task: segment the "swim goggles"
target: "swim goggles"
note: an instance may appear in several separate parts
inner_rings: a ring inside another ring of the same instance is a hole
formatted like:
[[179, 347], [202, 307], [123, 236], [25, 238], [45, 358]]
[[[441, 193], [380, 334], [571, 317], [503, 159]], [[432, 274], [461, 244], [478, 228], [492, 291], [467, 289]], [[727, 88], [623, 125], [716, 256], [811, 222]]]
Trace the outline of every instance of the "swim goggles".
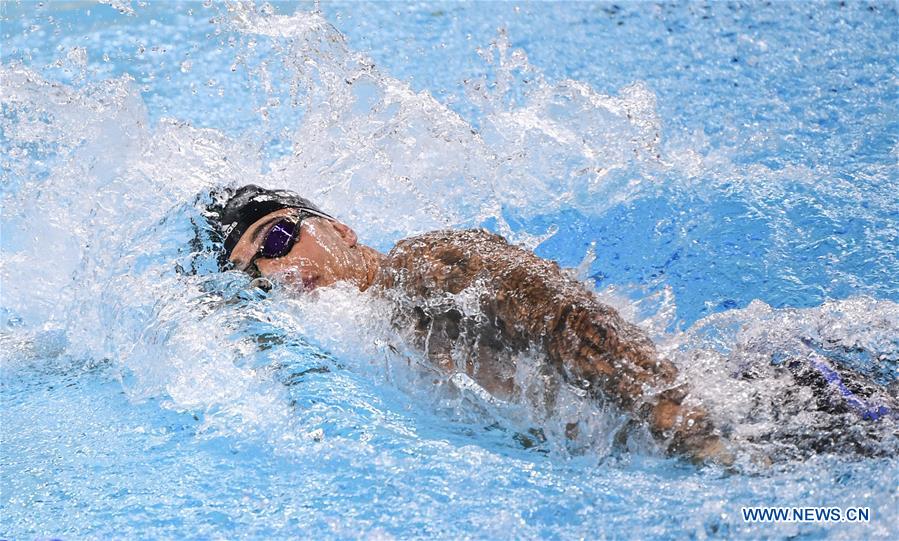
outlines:
[[272, 259], [283, 257], [289, 253], [298, 239], [303, 220], [318, 215], [300, 210], [297, 216], [286, 216], [274, 222], [265, 234], [258, 250], [246, 267], [246, 272], [256, 276], [260, 275], [256, 262], [259, 258]]

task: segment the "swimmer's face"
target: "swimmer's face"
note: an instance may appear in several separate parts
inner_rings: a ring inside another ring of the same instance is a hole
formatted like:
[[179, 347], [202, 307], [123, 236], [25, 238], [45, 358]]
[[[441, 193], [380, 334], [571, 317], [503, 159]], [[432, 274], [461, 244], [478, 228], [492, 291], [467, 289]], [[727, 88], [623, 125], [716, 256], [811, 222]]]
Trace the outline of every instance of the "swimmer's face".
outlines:
[[305, 217], [302, 221], [298, 235], [288, 253], [280, 257], [268, 258], [260, 255], [260, 249], [272, 228], [287, 218], [296, 218], [300, 212], [294, 209], [284, 209], [271, 213], [256, 221], [248, 228], [235, 246], [229, 259], [239, 270], [247, 270], [254, 262], [262, 276], [306, 290], [328, 286], [340, 281], [358, 281], [359, 269], [364, 265], [355, 232], [347, 226], [337, 221], [319, 217]]

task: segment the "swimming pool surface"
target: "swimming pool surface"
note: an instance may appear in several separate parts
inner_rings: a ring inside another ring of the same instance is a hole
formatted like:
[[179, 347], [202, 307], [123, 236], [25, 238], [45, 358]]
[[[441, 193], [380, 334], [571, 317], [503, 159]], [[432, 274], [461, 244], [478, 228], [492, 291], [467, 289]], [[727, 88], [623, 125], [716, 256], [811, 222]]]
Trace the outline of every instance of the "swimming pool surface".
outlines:
[[[629, 319], [641, 325], [680, 367], [700, 398], [738, 438], [773, 428], [814, 430], [814, 415], [775, 416], [785, 404], [779, 380], [735, 381], [732, 373], [747, 362], [815, 351], [864, 373], [897, 394], [899, 383], [899, 19], [896, 2], [608, 3], [188, 3], [109, 1], [0, 3], [0, 170], [3, 174], [0, 243], [0, 539], [257, 539], [645, 539], [692, 538], [896, 539], [899, 534], [899, 424], [892, 418], [873, 426], [847, 422], [845, 431], [877, 431], [882, 457], [822, 453], [761, 467], [745, 456], [736, 472], [664, 458], [649, 438], [614, 447], [609, 431], [622, 419], [572, 395], [555, 412], [493, 400], [455, 378], [434, 378], [418, 356], [402, 357], [379, 301], [340, 286], [297, 299], [279, 290], [264, 298], [245, 291], [246, 277], [217, 273], [191, 242], [200, 217], [195, 198], [214, 187], [252, 182], [297, 190], [354, 227], [363, 241], [385, 252], [400, 238], [441, 227], [488, 227], [570, 268]], [[746, 523], [740, 513], [744, 506], [870, 507], [868, 523]], [[592, 429], [577, 442], [565, 439], [564, 424], [575, 417]], [[546, 442], [528, 440], [532, 427], [542, 427]]]

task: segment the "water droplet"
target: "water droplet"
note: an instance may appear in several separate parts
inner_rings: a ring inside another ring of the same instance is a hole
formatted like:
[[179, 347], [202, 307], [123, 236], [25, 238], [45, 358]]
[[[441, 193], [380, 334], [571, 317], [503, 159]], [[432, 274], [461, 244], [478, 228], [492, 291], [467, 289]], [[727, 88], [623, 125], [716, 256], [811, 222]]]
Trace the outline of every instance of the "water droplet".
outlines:
[[81, 47], [74, 47], [69, 50], [66, 57], [71, 63], [79, 66], [83, 66], [87, 64], [88, 57], [86, 48]]
[[192, 62], [189, 60], [184, 60], [180, 65], [180, 71], [183, 73], [187, 73], [191, 71], [192, 67]]

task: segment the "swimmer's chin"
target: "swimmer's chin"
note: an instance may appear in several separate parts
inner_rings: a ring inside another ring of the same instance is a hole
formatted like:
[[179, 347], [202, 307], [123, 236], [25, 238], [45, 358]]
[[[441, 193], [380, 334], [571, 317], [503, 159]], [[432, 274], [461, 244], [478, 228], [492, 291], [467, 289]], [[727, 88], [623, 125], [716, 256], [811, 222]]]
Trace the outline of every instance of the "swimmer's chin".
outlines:
[[320, 290], [335, 287], [339, 287], [344, 284], [358, 289], [362, 292], [367, 288], [351, 279], [336, 279], [327, 275], [324, 276], [320, 275], [300, 276], [297, 272], [286, 272], [275, 274], [263, 279], [272, 284], [277, 284], [278, 288], [292, 295], [298, 296], [316, 293]]
[[283, 289], [292, 294], [300, 295], [310, 293], [319, 288], [324, 287], [329, 284], [324, 283], [320, 276], [315, 275], [302, 277], [293, 272], [286, 272], [272, 275], [263, 279], [273, 284], [277, 284]]

